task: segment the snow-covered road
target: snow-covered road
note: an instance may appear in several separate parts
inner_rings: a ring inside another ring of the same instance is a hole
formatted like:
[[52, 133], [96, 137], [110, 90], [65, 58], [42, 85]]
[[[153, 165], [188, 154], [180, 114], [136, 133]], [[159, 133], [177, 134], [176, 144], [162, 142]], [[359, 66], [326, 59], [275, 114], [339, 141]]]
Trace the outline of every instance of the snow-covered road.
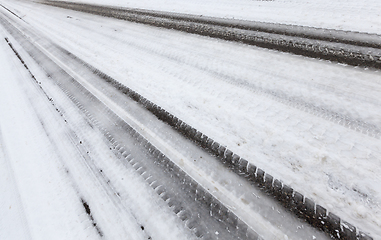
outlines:
[[252, 1], [244, 0], [238, 0], [234, 1], [226, 0], [146, 0], [135, 1], [114, 0], [68, 0], [72, 2], [87, 3], [145, 9], [181, 13], [220, 17], [230, 19], [242, 19], [256, 21], [288, 24], [331, 29], [381, 34], [381, 2], [377, 0], [337, 0], [333, 1], [329, 0], [317, 0], [313, 1], [299, 0], [256, 0]]
[[[381, 77], [378, 71], [362, 69], [224, 41], [56, 8], [35, 3], [4, 0], [0, 2], [14, 13], [0, 8], [2, 18], [15, 23], [23, 34], [55, 64], [39, 59], [22, 39], [1, 27], [1, 39], [7, 38], [29, 68], [23, 66], [5, 40], [1, 43], [0, 148], [1, 179], [0, 188], [6, 198], [0, 198], [1, 204], [0, 239], [79, 239], [103, 237], [113, 239], [191, 239], [203, 234], [208, 237], [212, 229], [219, 229], [211, 238], [230, 239], [222, 227], [203, 217], [204, 225], [190, 231], [176, 214], [176, 203], [172, 209], [151, 182], [134, 170], [141, 168], [152, 169], [154, 165], [149, 165], [149, 156], [132, 149], [132, 155], [141, 165], [121, 163], [122, 145], [129, 148], [135, 143], [113, 126], [116, 120], [100, 107], [104, 105], [143, 136], [231, 211], [257, 234], [266, 239], [296, 238], [303, 239], [321, 239], [325, 236], [290, 216], [264, 195], [260, 196], [272, 211], [259, 210], [265, 206], [254, 202], [259, 193], [239, 180], [231, 171], [219, 167], [210, 156], [194, 147], [185, 147], [188, 143], [167, 126], [125, 99], [65, 53], [70, 52], [171, 113], [281, 181], [373, 237], [381, 236], [380, 140], [381, 118], [380, 99]], [[54, 68], [56, 64], [95, 96], [98, 100], [71, 101], [67, 96], [78, 99], [77, 93], [62, 86], [64, 79]], [[166, 184], [169, 196], [177, 195], [177, 185], [154, 171], [153, 176]], [[198, 205], [189, 200], [189, 209], [195, 209]], [[275, 221], [282, 217], [287, 218], [283, 224]], [[218, 191], [209, 190], [214, 187], [222, 188]], [[206, 159], [195, 161], [196, 156]], [[194, 159], [190, 163], [183, 159]]]

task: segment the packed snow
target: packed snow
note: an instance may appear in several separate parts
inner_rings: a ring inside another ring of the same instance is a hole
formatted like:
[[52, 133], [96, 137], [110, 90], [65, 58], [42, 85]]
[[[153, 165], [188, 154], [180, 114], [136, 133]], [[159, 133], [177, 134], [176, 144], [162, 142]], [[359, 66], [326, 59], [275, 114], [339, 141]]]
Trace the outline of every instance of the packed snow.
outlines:
[[[40, 5], [3, 0], [2, 4], [10, 8], [29, 24], [47, 35], [55, 42], [165, 109], [251, 162], [357, 227], [375, 237], [381, 236], [381, 202], [380, 171], [381, 147], [380, 136], [375, 136], [370, 132], [353, 129], [349, 126], [344, 126], [329, 113], [334, 113], [375, 129], [381, 129], [381, 111], [380, 107], [381, 77], [378, 71], [357, 68], [199, 36], [162, 29]], [[71, 190], [69, 197], [60, 198], [60, 188], [69, 188], [64, 176], [57, 164], [59, 154], [49, 147], [50, 143], [34, 112], [38, 111], [42, 116], [49, 112], [46, 107], [42, 109], [29, 106], [36, 99], [26, 98], [25, 93], [31, 86], [23, 84], [21, 80], [30, 78], [4, 41], [1, 46], [1, 90], [0, 118], [1, 172], [7, 175], [9, 180], [0, 184], [1, 190], [8, 193], [9, 198], [2, 199], [2, 211], [20, 227], [29, 224], [23, 232], [11, 233], [39, 238], [42, 232], [38, 218], [51, 219], [54, 206], [34, 201], [32, 193], [38, 191], [44, 200], [58, 198], [53, 204], [63, 204], [69, 208], [80, 204], [71, 198], [76, 194]], [[106, 1], [82, 0], [93, 3], [132, 7], [270, 22], [274, 22], [375, 33], [381, 33], [380, 2], [375, 0], [361, 1], [250, 1], [138, 1], [130, 2], [115, 0]], [[76, 229], [73, 234], [95, 234], [81, 231], [75, 221], [67, 223], [62, 231], [66, 233], [69, 229]], [[74, 210], [63, 218], [84, 220], [76, 216]], [[14, 212], [8, 212], [8, 204], [15, 202]], [[39, 214], [32, 210], [40, 206], [46, 209]], [[41, 172], [27, 173], [26, 169], [34, 169]], [[53, 178], [56, 185], [49, 185], [49, 177]], [[3, 29], [1, 39], [9, 35]], [[50, 186], [51, 190], [47, 193], [41, 190]], [[180, 229], [172, 237], [182, 235]], [[9, 233], [0, 228], [0, 235]], [[74, 236], [62, 235], [64, 240]], [[12, 178], [11, 169], [17, 169]], [[56, 140], [61, 132], [56, 132]], [[7, 79], [20, 79], [13, 82]], [[90, 129], [84, 135], [92, 133]]]

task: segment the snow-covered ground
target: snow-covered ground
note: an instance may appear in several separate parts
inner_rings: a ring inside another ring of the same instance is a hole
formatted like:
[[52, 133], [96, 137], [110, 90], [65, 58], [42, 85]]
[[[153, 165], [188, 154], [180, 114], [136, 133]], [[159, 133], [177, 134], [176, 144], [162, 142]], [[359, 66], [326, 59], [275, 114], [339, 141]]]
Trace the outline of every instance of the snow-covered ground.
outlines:
[[278, 23], [298, 25], [322, 28], [337, 29], [351, 31], [356, 31], [381, 34], [381, 1], [377, 0], [315, 0], [311, 1], [305, 0], [208, 0], [106, 0], [68, 0], [75, 2], [93, 3], [103, 5], [107, 5], [165, 11], [227, 18], [231, 18], [274, 23]]
[[[380, 136], [372, 136], [374, 129], [381, 129], [381, 111], [380, 107], [381, 77], [379, 72], [350, 67], [269, 50], [116, 20], [40, 5], [32, 5], [20, 2], [1, 1], [29, 24], [43, 32], [55, 42], [172, 113], [287, 184], [374, 237], [381, 236], [381, 202], [380, 171], [381, 147]], [[2, 152], [0, 156], [3, 174], [8, 174], [11, 183], [17, 186], [18, 192], [4, 181], [0, 185], [1, 189], [9, 193], [9, 198], [0, 198], [6, 206], [16, 201], [14, 212], [4, 211], [19, 224], [32, 224], [25, 231], [16, 233], [39, 238], [41, 231], [38, 218], [52, 219], [52, 209], [61, 201], [70, 202], [65, 206], [81, 208], [79, 199], [75, 199], [76, 193], [72, 190], [69, 196], [60, 197], [61, 188], [70, 189], [70, 184], [59, 166], [60, 153], [49, 147], [52, 140], [47, 137], [34, 111], [48, 119], [51, 114], [47, 108], [31, 107], [37, 98], [24, 93], [32, 87], [23, 83], [22, 79], [29, 77], [3, 40], [2, 47], [2, 64], [0, 118]], [[146, 1], [124, 3], [110, 1], [109, 4], [121, 4], [125, 6], [247, 19], [380, 33], [377, 29], [380, 16], [372, 18], [375, 24], [363, 15], [378, 16], [376, 12], [378, 1], [360, 2], [351, 1], [320, 4], [297, 1], [251, 1], [255, 8], [243, 7], [245, 2], [198, 2], [180, 2], [162, 4]], [[61, 230], [67, 234], [91, 234], [78, 230], [82, 225], [68, 222]], [[358, 131], [342, 124], [332, 114], [343, 116], [363, 127]], [[45, 201], [57, 198], [54, 203], [33, 201], [36, 190]], [[349, 19], [356, 22], [346, 22], [348, 14], [353, 16], [357, 9], [362, 20]], [[298, 12], [309, 7], [315, 9], [303, 19]], [[74, 209], [64, 219], [79, 218], [78, 222], [86, 221], [75, 215]], [[56, 127], [56, 139], [60, 139], [60, 127]], [[63, 235], [63, 239], [83, 238]], [[45, 209], [38, 214], [34, 210], [38, 207]], [[3, 169], [15, 169], [13, 178], [11, 172]], [[2, 39], [9, 34], [2, 30]], [[171, 238], [182, 234], [180, 229]], [[266, 10], [255, 10], [260, 5]], [[51, 186], [51, 191], [41, 191]], [[90, 128], [84, 135], [91, 134]], [[36, 169], [31, 173], [26, 169]], [[334, 15], [342, 17], [335, 20]], [[54, 220], [50, 226], [54, 229]], [[6, 231], [0, 229], [0, 235]]]

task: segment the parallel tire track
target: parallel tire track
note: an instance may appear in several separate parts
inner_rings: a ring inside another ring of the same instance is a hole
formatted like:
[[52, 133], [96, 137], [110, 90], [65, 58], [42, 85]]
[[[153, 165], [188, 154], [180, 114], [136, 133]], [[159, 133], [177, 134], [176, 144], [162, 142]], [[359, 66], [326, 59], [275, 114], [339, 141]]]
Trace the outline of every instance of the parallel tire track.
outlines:
[[66, 50], [57, 46], [66, 54], [82, 63], [82, 65], [90, 69], [95, 74], [101, 77], [107, 82], [124, 94], [143, 106], [158, 118], [172, 127], [181, 134], [212, 154], [227, 167], [248, 181], [255, 186], [259, 187], [264, 192], [278, 201], [287, 209], [313, 226], [326, 232], [333, 238], [346, 239], [372, 239], [362, 232], [358, 232], [354, 226], [343, 220], [333, 213], [329, 212], [323, 207], [315, 203], [290, 187], [284, 184], [279, 180], [274, 178], [263, 170], [250, 163], [233, 152], [183, 121], [147, 99], [138, 93], [120, 83], [116, 80], [85, 62], [79, 59], [74, 55]]
[[[210, 217], [217, 223], [222, 225], [222, 228], [214, 226], [212, 229], [217, 229], [220, 234], [224, 236], [232, 235], [237, 239], [259, 239], [258, 235], [247, 227], [237, 216], [217, 200], [200, 185], [177, 166], [154, 146], [143, 137], [134, 129], [121, 119], [73, 79], [70, 87], [62, 83], [58, 83], [63, 90], [79, 109], [84, 112], [93, 125], [98, 127], [107, 139], [112, 145], [115, 153], [121, 160], [124, 165], [128, 165], [136, 170], [144, 179], [167, 204], [173, 211], [197, 237], [204, 239], [215, 239], [212, 232], [203, 225], [203, 221]], [[133, 158], [134, 154], [129, 148], [130, 144], [125, 144], [126, 139], [135, 139], [148, 157], [144, 159]], [[107, 116], [107, 119], [99, 120], [95, 116], [99, 114]], [[72, 95], [73, 89], [80, 89], [82, 94]], [[85, 107], [81, 104], [88, 106], [90, 105], [86, 103], [96, 104], [93, 108]], [[166, 186], [165, 182], [173, 181], [173, 186]], [[181, 196], [174, 190], [179, 188], [182, 192]], [[112, 134], [112, 132], [120, 132], [120, 135]], [[152, 169], [161, 169], [160, 173]]]
[[[186, 137], [194, 142], [212, 154], [226, 166], [236, 173], [244, 178], [252, 184], [258, 187], [278, 201], [287, 209], [313, 226], [327, 232], [332, 238], [349, 239], [370, 239], [372, 238], [359, 231], [352, 225], [342, 220], [333, 213], [327, 213], [326, 209], [310, 200], [294, 190], [250, 163], [223, 146], [158, 106], [146, 99], [142, 96], [86, 63], [82, 63], [107, 82], [129, 97], [143, 106], [158, 118], [171, 126]], [[154, 163], [159, 166], [164, 168], [170, 178], [177, 177], [180, 183], [187, 186], [184, 190], [200, 202], [203, 202], [205, 207], [211, 212], [213, 217], [227, 225], [227, 230], [239, 229], [244, 231], [239, 233], [244, 240], [248, 235], [244, 223], [239, 222], [239, 219], [218, 201], [183, 172], [159, 151], [142, 137], [136, 131], [114, 116], [114, 120], [133, 137], [137, 138], [141, 143], [156, 159]], [[22, 34], [5, 20], [1, 17], [1, 21], [10, 33], [16, 35], [20, 38], [25, 38]], [[78, 89], [82, 89], [82, 93], [88, 91], [69, 76], [71, 78], [70, 82]], [[181, 212], [182, 207], [181, 202], [177, 202], [169, 201], [170, 206], [180, 204], [174, 211]], [[29, 41], [24, 39], [22, 45], [28, 45], [27, 49], [31, 49], [36, 48]], [[139, 165], [136, 170], [141, 172], [142, 176], [149, 169]], [[61, 70], [51, 72], [52, 77], [56, 74], [65, 74], [61, 68], [56, 65], [55, 68]], [[113, 136], [106, 135], [113, 145], [116, 141]], [[74, 55], [62, 49], [62, 51], [79, 61]], [[87, 93], [89, 99], [96, 101], [90, 93]], [[124, 152], [118, 145], [117, 149], [123, 156]], [[107, 116], [113, 116], [113, 112], [108, 112]], [[195, 235], [202, 237], [202, 232]], [[161, 195], [165, 190], [157, 192]], [[41, 51], [39, 56], [45, 56]], [[161, 186], [154, 186], [155, 190]], [[51, 66], [56, 64], [50, 62]], [[137, 163], [133, 162], [134, 167]], [[37, 62], [37, 57], [34, 56]], [[47, 72], [50, 72], [47, 67]]]
[[[255, 186], [257, 186], [267, 194], [277, 200], [287, 209], [313, 226], [327, 232], [332, 238], [345, 239], [373, 239], [362, 232], [357, 232], [355, 227], [347, 222], [341, 219], [336, 215], [330, 212], [328, 213], [325, 208], [315, 203], [290, 187], [284, 184], [279, 180], [274, 178], [263, 170], [250, 163], [222, 145], [212, 139], [186, 123], [165, 110], [119, 82], [84, 62], [83, 64], [116, 88], [143, 106], [158, 118], [171, 126], [181, 134], [212, 154], [227, 167], [248, 181]], [[71, 53], [67, 53], [74, 57]]]
[[296, 54], [309, 57], [323, 59], [355, 66], [367, 67], [381, 69], [381, 36], [354, 32], [347, 32], [335, 30], [310, 28], [299, 26], [252, 22], [238, 21], [174, 13], [163, 12], [135, 9], [121, 8], [60, 1], [43, 1], [44, 4], [74, 10], [119, 19], [160, 27], [232, 41], [241, 42], [247, 44]]

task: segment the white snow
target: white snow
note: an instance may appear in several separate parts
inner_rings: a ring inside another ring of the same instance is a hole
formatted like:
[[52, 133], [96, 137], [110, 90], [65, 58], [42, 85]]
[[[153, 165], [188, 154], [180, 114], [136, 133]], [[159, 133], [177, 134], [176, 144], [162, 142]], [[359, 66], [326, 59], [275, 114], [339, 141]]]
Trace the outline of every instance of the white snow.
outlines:
[[[381, 111], [380, 107], [381, 77], [378, 71], [366, 70], [219, 40], [162, 29], [45, 6], [9, 1], [3, 1], [29, 24], [43, 32], [60, 45], [206, 134], [256, 165], [352, 224], [375, 237], [381, 236], [381, 199], [380, 174], [381, 145], [380, 139], [341, 125], [328, 115], [321, 112], [312, 111], [312, 105], [373, 125], [381, 130]], [[18, 188], [18, 193], [0, 181], [0, 189], [9, 192], [9, 197], [3, 203], [16, 202], [15, 214], [8, 216], [22, 226], [29, 224], [25, 231], [11, 233], [26, 236], [43, 236], [37, 218], [44, 218], [54, 230], [67, 217], [78, 219], [74, 211], [65, 214], [62, 221], [51, 221], [54, 207], [48, 199], [56, 199], [52, 204], [62, 204], [68, 208], [76, 204], [71, 195], [67, 197], [71, 205], [58, 196], [50, 196], [62, 188], [69, 193], [67, 180], [58, 181], [64, 177], [57, 162], [57, 153], [49, 147], [49, 143], [24, 94], [20, 78], [29, 78], [21, 66], [8, 60], [17, 61], [3, 40], [2, 51], [0, 101], [0, 122], [2, 151], [0, 164], [15, 171], [15, 178], [8, 172], [10, 182]], [[381, 33], [380, 1], [282, 1], [134, 1], [103, 1], [89, 0], [88, 2], [104, 4], [253, 20], [377, 33]], [[60, 230], [67, 234], [84, 234], [78, 225], [70, 222]], [[32, 194], [36, 190], [46, 201], [38, 204]], [[29, 168], [40, 171], [33, 174], [25, 172]], [[40, 213], [31, 210], [38, 207], [46, 209]], [[51, 186], [50, 195], [41, 190]], [[24, 199], [32, 200], [17, 202], [18, 194]], [[307, 104], [300, 105], [295, 99]], [[39, 169], [33, 163], [44, 168]], [[0, 228], [0, 234], [6, 232]], [[53, 184], [48, 184], [51, 177]]]

